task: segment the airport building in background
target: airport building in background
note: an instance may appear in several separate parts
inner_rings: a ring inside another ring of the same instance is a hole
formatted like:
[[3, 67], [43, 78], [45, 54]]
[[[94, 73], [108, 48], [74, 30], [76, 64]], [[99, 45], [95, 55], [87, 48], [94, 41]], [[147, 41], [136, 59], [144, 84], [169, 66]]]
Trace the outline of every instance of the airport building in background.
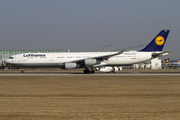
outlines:
[[141, 63], [137, 64], [133, 64], [133, 69], [161, 69], [162, 68], [162, 64], [161, 59], [157, 58]]

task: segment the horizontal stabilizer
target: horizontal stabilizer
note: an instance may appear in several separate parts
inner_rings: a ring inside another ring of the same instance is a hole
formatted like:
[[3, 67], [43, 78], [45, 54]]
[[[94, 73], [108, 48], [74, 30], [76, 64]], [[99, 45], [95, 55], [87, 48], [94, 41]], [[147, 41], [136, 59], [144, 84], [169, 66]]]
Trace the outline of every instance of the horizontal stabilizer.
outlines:
[[153, 52], [152, 55], [153, 58], [160, 57], [166, 55], [171, 52], [173, 51], [163, 51], [165, 52], [161, 52], [159, 53]]

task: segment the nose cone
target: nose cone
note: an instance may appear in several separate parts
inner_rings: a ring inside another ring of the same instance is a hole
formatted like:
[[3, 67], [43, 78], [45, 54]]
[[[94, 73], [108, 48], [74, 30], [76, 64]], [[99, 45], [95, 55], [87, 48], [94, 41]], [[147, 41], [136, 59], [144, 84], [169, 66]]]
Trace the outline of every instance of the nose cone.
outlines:
[[3, 61], [7, 64], [11, 64], [13, 62], [12, 59], [7, 59]]

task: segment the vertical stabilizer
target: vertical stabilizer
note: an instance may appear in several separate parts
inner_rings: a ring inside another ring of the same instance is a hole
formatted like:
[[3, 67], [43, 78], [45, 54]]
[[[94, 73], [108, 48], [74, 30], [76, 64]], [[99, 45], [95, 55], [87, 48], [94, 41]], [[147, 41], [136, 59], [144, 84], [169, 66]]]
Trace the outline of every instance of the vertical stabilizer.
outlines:
[[145, 52], [150, 51], [162, 51], [163, 48], [166, 41], [168, 35], [170, 31], [171, 30], [162, 30], [148, 45], [143, 49], [139, 51], [147, 51]]

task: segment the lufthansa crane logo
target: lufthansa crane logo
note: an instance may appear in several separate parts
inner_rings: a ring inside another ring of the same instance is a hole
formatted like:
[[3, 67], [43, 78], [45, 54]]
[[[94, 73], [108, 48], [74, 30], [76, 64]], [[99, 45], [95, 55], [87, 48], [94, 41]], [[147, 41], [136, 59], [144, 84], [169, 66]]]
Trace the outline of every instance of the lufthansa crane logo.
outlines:
[[161, 36], [157, 36], [155, 40], [155, 43], [160, 46], [164, 44], [165, 41], [163, 37]]

